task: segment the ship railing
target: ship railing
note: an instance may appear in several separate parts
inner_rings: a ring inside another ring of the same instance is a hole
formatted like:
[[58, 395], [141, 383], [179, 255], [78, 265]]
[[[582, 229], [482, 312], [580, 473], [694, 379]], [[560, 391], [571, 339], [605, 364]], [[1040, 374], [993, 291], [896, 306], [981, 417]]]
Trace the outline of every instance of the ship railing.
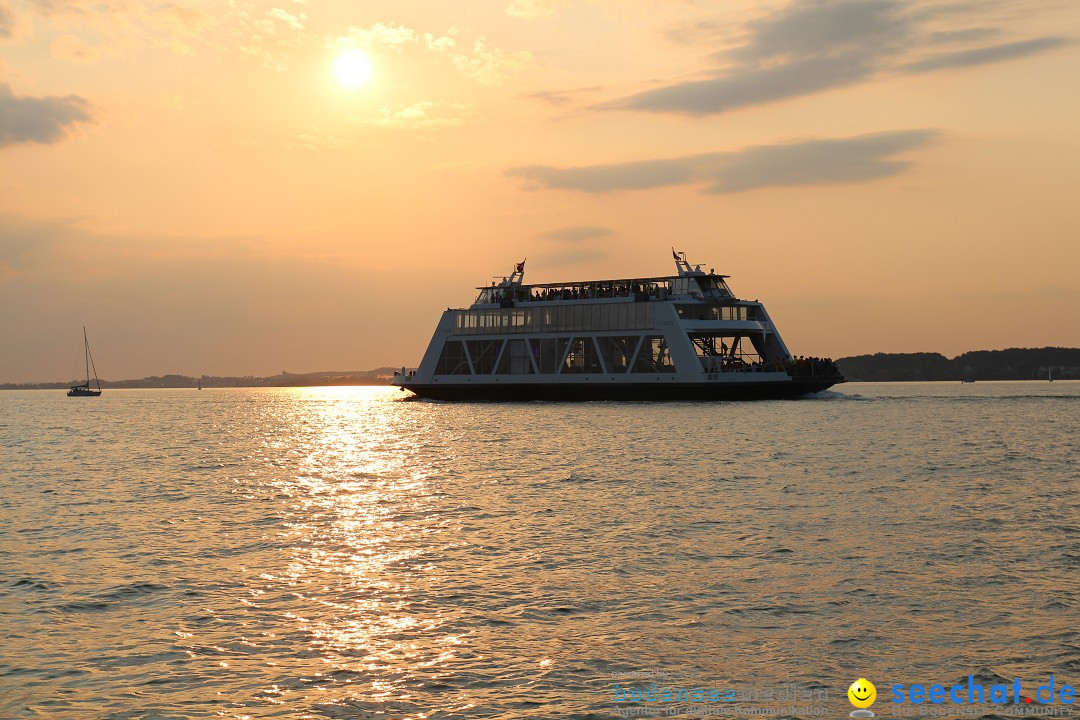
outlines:
[[741, 360], [706, 356], [708, 357], [699, 357], [703, 370], [708, 373], [750, 373], [773, 372], [782, 372], [786, 369], [783, 364], [758, 361], [751, 362]]
[[571, 301], [603, 299], [627, 299], [634, 302], [645, 302], [668, 299], [670, 293], [665, 285], [641, 286], [627, 287], [610, 287], [568, 286], [561, 288], [534, 289], [527, 287], [505, 292], [497, 290], [493, 293], [481, 295], [477, 302], [497, 304], [501, 307], [513, 307], [518, 303]]

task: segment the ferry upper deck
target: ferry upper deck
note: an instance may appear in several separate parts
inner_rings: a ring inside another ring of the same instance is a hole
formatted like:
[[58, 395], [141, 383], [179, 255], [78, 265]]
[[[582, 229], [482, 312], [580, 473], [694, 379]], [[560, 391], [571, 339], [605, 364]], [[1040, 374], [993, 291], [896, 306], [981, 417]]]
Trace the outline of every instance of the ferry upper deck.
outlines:
[[520, 303], [542, 303], [576, 301], [617, 300], [641, 302], [677, 300], [707, 302], [729, 302], [738, 300], [725, 281], [729, 276], [716, 274], [714, 269], [705, 274], [700, 265], [692, 266], [682, 257], [673, 251], [679, 271], [679, 275], [601, 280], [523, 284], [524, 262], [518, 263], [512, 275], [503, 278], [501, 283], [492, 282], [491, 287], [477, 287], [479, 293], [471, 308], [513, 307]]

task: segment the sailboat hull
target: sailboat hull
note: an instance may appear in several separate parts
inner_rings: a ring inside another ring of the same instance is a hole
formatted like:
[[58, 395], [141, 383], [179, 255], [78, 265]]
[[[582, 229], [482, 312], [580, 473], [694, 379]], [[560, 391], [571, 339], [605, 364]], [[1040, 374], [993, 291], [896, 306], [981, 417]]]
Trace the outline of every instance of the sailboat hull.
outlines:
[[80, 388], [71, 388], [66, 395], [69, 397], [97, 397], [101, 395], [102, 390], [95, 390]]

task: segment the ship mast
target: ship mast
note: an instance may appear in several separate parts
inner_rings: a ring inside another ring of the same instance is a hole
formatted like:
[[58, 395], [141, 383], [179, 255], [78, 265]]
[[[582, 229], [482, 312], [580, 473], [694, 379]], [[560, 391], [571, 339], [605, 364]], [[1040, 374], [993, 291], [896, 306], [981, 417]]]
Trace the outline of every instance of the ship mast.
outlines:
[[86, 329], [84, 325], [84, 358], [86, 365], [86, 387], [89, 388], [89, 371], [89, 351], [88, 342], [86, 334]]

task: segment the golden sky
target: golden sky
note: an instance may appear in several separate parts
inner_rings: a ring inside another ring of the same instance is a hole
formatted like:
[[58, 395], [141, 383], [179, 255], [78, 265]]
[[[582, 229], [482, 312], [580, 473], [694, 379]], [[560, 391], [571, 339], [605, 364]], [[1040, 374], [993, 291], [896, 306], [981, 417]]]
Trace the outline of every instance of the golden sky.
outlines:
[[1080, 344], [1080, 4], [1072, 0], [795, 0], [784, 2], [665, 0], [515, 0], [446, 2], [311, 0], [0, 0], [0, 382], [68, 379], [81, 373], [80, 327], [87, 325], [100, 375], [111, 380], [166, 373], [238, 375], [418, 364], [442, 309], [470, 304], [474, 290], [528, 257], [526, 280], [537, 282], [670, 274], [672, 246], [728, 275], [737, 294], [763, 300], [794, 353], [820, 356]]

